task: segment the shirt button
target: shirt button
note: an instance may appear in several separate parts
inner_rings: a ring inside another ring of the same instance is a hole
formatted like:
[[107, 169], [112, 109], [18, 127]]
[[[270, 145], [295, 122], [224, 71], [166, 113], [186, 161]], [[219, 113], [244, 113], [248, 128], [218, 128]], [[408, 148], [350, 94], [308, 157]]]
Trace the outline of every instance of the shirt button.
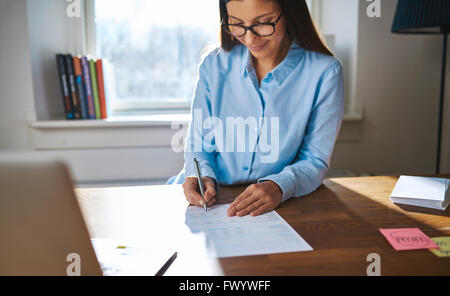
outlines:
[[272, 73], [269, 73], [266, 78], [263, 79], [263, 81], [267, 83], [271, 81], [272, 81], [273, 77]]
[[244, 166], [243, 168], [245, 171], [249, 170], [249, 167], [248, 166]]

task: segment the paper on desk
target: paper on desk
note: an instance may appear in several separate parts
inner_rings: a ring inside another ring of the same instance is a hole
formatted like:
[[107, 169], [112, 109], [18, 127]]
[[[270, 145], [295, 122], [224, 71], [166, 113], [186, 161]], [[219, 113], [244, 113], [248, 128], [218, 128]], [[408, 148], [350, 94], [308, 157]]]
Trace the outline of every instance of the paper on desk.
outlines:
[[390, 198], [392, 202], [400, 204], [406, 204], [416, 206], [426, 207], [441, 210], [445, 210], [450, 202], [449, 180], [444, 178], [419, 177], [415, 176], [403, 176], [402, 174], [399, 178], [391, 194]]
[[97, 238], [91, 240], [93, 246], [104, 276], [154, 276], [173, 254], [174, 250], [160, 248], [156, 245], [151, 245], [146, 242], [126, 242], [109, 239], [103, 239]]
[[430, 249], [431, 253], [432, 251], [436, 256], [441, 257], [450, 257], [450, 236], [446, 236], [448, 237], [438, 237], [430, 238], [441, 248], [439, 249]]
[[379, 230], [393, 247], [397, 251], [405, 250], [426, 249], [435, 249], [439, 248], [433, 241], [418, 228], [410, 228], [388, 229], [380, 229]]
[[206, 211], [203, 208], [191, 206], [186, 209], [186, 224], [192, 233], [205, 233], [207, 248], [215, 254], [217, 258], [291, 252], [309, 251], [313, 250], [309, 244], [283, 219], [274, 211], [269, 212], [259, 216], [227, 217], [227, 210], [229, 205], [214, 205]]

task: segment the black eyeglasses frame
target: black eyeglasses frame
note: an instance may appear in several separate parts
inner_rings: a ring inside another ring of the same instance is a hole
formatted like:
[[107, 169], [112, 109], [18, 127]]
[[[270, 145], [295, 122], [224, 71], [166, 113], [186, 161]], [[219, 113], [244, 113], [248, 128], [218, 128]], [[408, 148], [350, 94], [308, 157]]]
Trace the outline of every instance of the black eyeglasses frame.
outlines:
[[[245, 26], [240, 24], [229, 24], [227, 21], [223, 20], [221, 24], [221, 25], [225, 32], [234, 37], [242, 37], [246, 35], [248, 30], [249, 30], [254, 34], [257, 36], [262, 37], [267, 37], [271, 36], [275, 33], [276, 29], [276, 26], [283, 15], [283, 11], [274, 22], [268, 22], [256, 23], [252, 25], [249, 26]], [[254, 29], [254, 27], [259, 26], [263, 26], [261, 25], [266, 25], [264, 26], [270, 25], [273, 27], [273, 31], [271, 34], [265, 35], [261, 35], [257, 33]], [[232, 34], [230, 29], [229, 31], [230, 26], [240, 27], [240, 28], [244, 29], [244, 33], [241, 35], [237, 36]]]

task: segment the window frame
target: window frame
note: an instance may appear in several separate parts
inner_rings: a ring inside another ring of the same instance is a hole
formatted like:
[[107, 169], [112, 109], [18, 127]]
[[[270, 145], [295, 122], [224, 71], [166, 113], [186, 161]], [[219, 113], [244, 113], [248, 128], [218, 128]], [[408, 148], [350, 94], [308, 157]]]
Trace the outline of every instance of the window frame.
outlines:
[[[139, 100], [130, 98], [126, 100], [118, 100], [114, 97], [109, 99], [112, 104], [112, 109], [113, 114], [128, 113], [150, 113], [155, 111], [168, 110], [175, 110], [183, 112], [189, 112], [191, 105], [191, 97], [187, 100], [182, 98], [175, 98], [147, 101]], [[85, 21], [84, 25], [86, 34], [85, 35], [85, 53], [91, 56], [97, 57], [97, 43], [96, 36], [95, 13], [95, 0], [84, 0], [84, 7]], [[320, 25], [320, 1], [314, 0], [306, 0], [312, 15], [316, 22]]]
[[[130, 114], [134, 113], [138, 114], [147, 113], [152, 113], [166, 110], [171, 113], [189, 112], [192, 102], [192, 98], [185, 99], [183, 98], [173, 98], [147, 101], [140, 99], [127, 98], [126, 100], [119, 100], [115, 97], [108, 99], [113, 104], [111, 109], [113, 114], [118, 114], [125, 113]], [[85, 50], [86, 54], [97, 58], [97, 42], [96, 35], [95, 12], [95, 0], [84, 0], [85, 25]]]

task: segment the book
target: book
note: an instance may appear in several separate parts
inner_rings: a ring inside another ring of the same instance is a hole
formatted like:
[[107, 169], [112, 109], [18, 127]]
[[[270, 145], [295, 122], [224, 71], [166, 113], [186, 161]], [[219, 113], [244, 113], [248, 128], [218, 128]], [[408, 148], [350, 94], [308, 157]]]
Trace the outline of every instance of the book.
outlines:
[[81, 63], [81, 58], [79, 57], [73, 57], [74, 76], [75, 76], [76, 91], [77, 97], [80, 104], [81, 114], [81, 118], [86, 119], [88, 119], [88, 111], [86, 97], [83, 80], [83, 77]]
[[86, 98], [88, 110], [88, 118], [91, 119], [96, 119], [94, 103], [92, 92], [92, 86], [90, 75], [90, 69], [89, 64], [86, 57], [82, 57], [81, 59], [82, 69], [83, 74]]
[[93, 59], [89, 59], [89, 63], [91, 79], [92, 91], [93, 98], [95, 110], [95, 116], [96, 120], [101, 118], [100, 106], [98, 93], [98, 89], [96, 71], [95, 61]]
[[103, 59], [102, 62], [103, 74], [104, 80], [105, 100], [106, 102], [107, 116], [112, 116], [113, 113], [112, 106], [111, 102], [115, 100], [116, 100], [115, 77], [114, 74], [114, 68], [112, 64], [106, 59]]
[[422, 177], [408, 176], [400, 176], [391, 194], [390, 198], [393, 203], [403, 204], [429, 208], [441, 210], [445, 210], [448, 206], [450, 202], [450, 193], [449, 186], [450, 180], [443, 178]]
[[74, 115], [72, 109], [72, 105], [71, 101], [69, 97], [69, 89], [67, 85], [65, 59], [63, 54], [56, 54], [56, 58], [58, 74], [60, 83], [61, 90], [63, 101], [64, 110], [66, 119], [73, 119]]
[[71, 54], [66, 54], [65, 56], [66, 72], [66, 76], [68, 83], [69, 92], [69, 96], [72, 102], [72, 108], [73, 114], [75, 119], [80, 119], [81, 117], [81, 111], [76, 92], [73, 64], [73, 58]]
[[97, 59], [96, 64], [97, 80], [98, 90], [99, 100], [100, 106], [101, 116], [102, 120], [107, 118], [107, 110], [105, 94], [104, 79], [103, 70], [102, 59]]

